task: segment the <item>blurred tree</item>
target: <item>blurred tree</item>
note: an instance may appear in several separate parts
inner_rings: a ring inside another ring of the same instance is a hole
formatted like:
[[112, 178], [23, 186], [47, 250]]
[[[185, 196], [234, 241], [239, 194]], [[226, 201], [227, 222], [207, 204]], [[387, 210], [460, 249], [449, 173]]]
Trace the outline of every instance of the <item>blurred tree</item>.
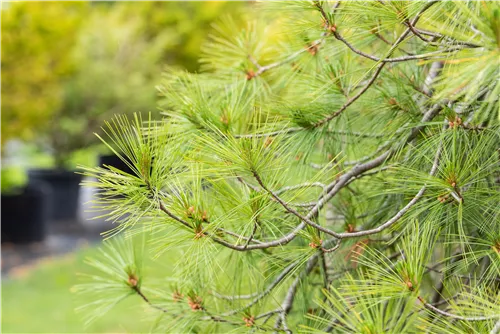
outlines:
[[79, 3], [61, 2], [45, 4], [35, 3], [12, 3], [3, 13], [2, 30], [5, 36], [2, 43], [2, 95], [2, 141], [15, 137], [27, 140], [36, 140], [41, 146], [52, 148], [56, 167], [67, 167], [71, 153], [95, 143], [94, 132], [99, 132], [102, 122], [116, 114], [130, 114], [137, 111], [149, 111], [155, 109], [156, 103], [155, 85], [159, 83], [162, 64], [181, 66], [193, 71], [198, 68], [197, 61], [201, 43], [208, 36], [210, 23], [223, 13], [236, 11], [243, 3], [212, 2], [194, 3], [174, 2], [121, 2]]
[[76, 41], [76, 36], [88, 11], [89, 5], [83, 2], [70, 2], [62, 4], [58, 2], [17, 2], [6, 4], [1, 12], [2, 45], [1, 52], [1, 64], [2, 72], [1, 76], [2, 110], [1, 135], [2, 143], [11, 138], [17, 137], [29, 140], [35, 139], [62, 104], [63, 84], [74, 72], [75, 68], [71, 53]]
[[54, 153], [56, 165], [61, 166], [65, 164], [74, 150], [86, 147], [95, 142], [94, 132], [98, 132], [104, 120], [116, 114], [129, 114], [136, 111], [149, 111], [155, 108], [156, 100], [155, 85], [160, 79], [158, 74], [162, 56], [171, 45], [169, 34], [160, 31], [154, 38], [148, 40], [141, 29], [141, 16], [125, 20], [119, 7], [101, 7], [94, 8], [77, 37], [77, 41], [72, 53], [73, 60], [78, 66], [74, 74], [66, 84], [61, 106], [55, 113], [57, 120], [51, 123], [51, 130], [46, 134]]
[[212, 23], [222, 15], [240, 16], [239, 9], [246, 6], [245, 2], [239, 1], [179, 1], [169, 2], [145, 1], [139, 6], [132, 2], [124, 2], [119, 5], [123, 7], [122, 15], [128, 20], [140, 17], [140, 28], [148, 40], [154, 39], [159, 33], [166, 33], [170, 35], [170, 41], [169, 52], [165, 52], [162, 59], [162, 63], [181, 66], [191, 72], [199, 70], [199, 62], [200, 48], [210, 32]]

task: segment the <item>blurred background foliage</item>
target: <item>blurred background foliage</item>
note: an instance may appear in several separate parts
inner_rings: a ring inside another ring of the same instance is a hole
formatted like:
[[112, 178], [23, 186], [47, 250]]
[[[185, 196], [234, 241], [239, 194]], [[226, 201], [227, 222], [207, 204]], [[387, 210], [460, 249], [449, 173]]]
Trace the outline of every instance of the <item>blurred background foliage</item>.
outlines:
[[75, 69], [75, 64], [71, 58], [71, 52], [75, 44], [75, 38], [88, 12], [88, 4], [73, 2], [65, 4], [48, 4], [40, 2], [3, 4], [1, 25], [2, 33], [2, 58], [1, 62], [2, 70], [1, 81], [2, 103], [2, 143], [11, 138], [16, 137], [32, 140], [37, 136], [41, 126], [48, 123], [55, 110], [59, 108], [62, 102], [61, 97], [63, 93], [63, 83], [69, 79]]
[[[21, 2], [3, 3], [2, 10], [2, 157], [6, 157], [4, 147], [10, 139], [18, 139], [33, 145], [40, 151], [51, 155], [51, 165], [73, 169], [76, 161], [89, 163], [99, 149], [92, 145], [98, 144], [93, 132], [99, 132], [102, 122], [116, 114], [155, 111], [157, 97], [155, 87], [160, 82], [160, 73], [165, 65], [174, 66], [194, 72], [200, 69], [197, 61], [202, 43], [211, 32], [211, 24], [221, 16], [228, 15], [235, 17], [241, 15], [241, 8], [249, 4], [244, 2]], [[30, 164], [39, 165], [37, 159]]]
[[[135, 1], [131, 2], [46, 2], [9, 2], [1, 1], [1, 153], [2, 159], [1, 178], [2, 194], [14, 192], [16, 187], [26, 182], [25, 170], [31, 168], [62, 167], [73, 170], [77, 164], [96, 165], [98, 153], [106, 153], [93, 134], [99, 131], [104, 119], [110, 119], [116, 114], [145, 113], [150, 111], [156, 116], [157, 95], [155, 87], [160, 83], [160, 75], [166, 65], [183, 71], [196, 72], [200, 69], [198, 61], [201, 46], [213, 30], [212, 24], [224, 16], [238, 19], [250, 4], [238, 1], [168, 2]], [[46, 258], [34, 263], [20, 263], [16, 270], [5, 271], [7, 250], [2, 252], [2, 331], [7, 332], [88, 332], [93, 333], [133, 331], [146, 332], [150, 330], [150, 325], [123, 311], [130, 310], [130, 304], [125, 303], [109, 317], [85, 328], [81, 316], [75, 313], [70, 287], [78, 282], [85, 257], [99, 252], [93, 246], [62, 257]], [[20, 261], [14, 251], [10, 260]], [[51, 236], [50, 244], [62, 241]]]

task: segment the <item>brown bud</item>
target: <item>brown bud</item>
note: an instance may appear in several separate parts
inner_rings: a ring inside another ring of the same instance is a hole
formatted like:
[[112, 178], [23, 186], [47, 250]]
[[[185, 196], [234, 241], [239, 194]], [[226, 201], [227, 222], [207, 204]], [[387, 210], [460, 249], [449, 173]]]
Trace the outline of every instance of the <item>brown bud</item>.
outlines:
[[190, 206], [187, 210], [187, 215], [188, 217], [192, 217], [195, 212], [195, 210], [194, 206]]
[[391, 97], [388, 101], [389, 104], [392, 105], [397, 105], [397, 100], [393, 97]]
[[136, 275], [132, 274], [130, 274], [128, 280], [128, 284], [132, 287], [137, 287], [138, 283], [138, 279]]
[[249, 80], [250, 80], [256, 76], [255, 72], [254, 71], [250, 69], [251, 70], [247, 70], [246, 73], [246, 79]]
[[315, 241], [310, 242], [309, 245], [312, 248], [318, 248], [322, 246], [323, 241], [320, 239], [317, 244]]
[[312, 55], [313, 55], [313, 56], [317, 54], [319, 48], [318, 45], [312, 44], [306, 46], [306, 50]]
[[202, 305], [202, 301], [201, 297], [197, 296], [193, 297], [189, 297], [187, 298], [189, 307], [194, 311], [200, 310], [203, 308]]
[[252, 327], [254, 325], [255, 321], [255, 320], [254, 316], [249, 316], [251, 317], [243, 317], [243, 319], [245, 322], [245, 326], [248, 327]]
[[337, 27], [335, 23], [331, 25], [328, 27], [328, 29], [331, 33], [335, 33], [337, 31]]

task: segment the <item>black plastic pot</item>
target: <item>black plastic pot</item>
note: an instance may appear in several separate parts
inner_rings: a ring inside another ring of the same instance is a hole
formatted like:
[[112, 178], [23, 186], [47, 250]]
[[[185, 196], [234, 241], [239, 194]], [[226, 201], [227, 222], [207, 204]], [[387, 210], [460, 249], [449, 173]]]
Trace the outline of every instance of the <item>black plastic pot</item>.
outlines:
[[49, 208], [50, 187], [40, 182], [30, 184], [19, 193], [15, 194], [1, 194], [1, 242], [22, 243], [39, 242], [44, 240], [46, 232]]
[[49, 218], [55, 220], [76, 221], [77, 217], [79, 202], [79, 185], [83, 176], [72, 171], [60, 170], [32, 170], [28, 171], [28, 174], [30, 182], [36, 182], [38, 181], [46, 183], [50, 187], [52, 195], [50, 199], [49, 210]]
[[100, 155], [99, 158], [99, 166], [103, 167], [110, 166], [111, 166], [129, 174], [134, 174], [134, 173], [127, 164], [123, 161], [117, 156], [113, 154], [109, 155]]

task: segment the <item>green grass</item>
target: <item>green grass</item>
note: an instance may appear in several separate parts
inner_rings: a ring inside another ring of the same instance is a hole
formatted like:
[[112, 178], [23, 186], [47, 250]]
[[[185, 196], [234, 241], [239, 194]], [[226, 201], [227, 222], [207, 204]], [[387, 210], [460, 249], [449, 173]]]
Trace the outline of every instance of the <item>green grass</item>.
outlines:
[[151, 328], [151, 322], [141, 320], [149, 317], [142, 313], [148, 313], [143, 301], [138, 296], [131, 296], [98, 320], [86, 327], [82, 319], [82, 315], [75, 312], [75, 308], [85, 302], [70, 291], [71, 287], [83, 281], [77, 273], [89, 272], [89, 268], [84, 262], [84, 257], [97, 255], [97, 248], [88, 248], [66, 256], [45, 261], [2, 281], [2, 324], [1, 333], [8, 333], [140, 333], [149, 332]]

